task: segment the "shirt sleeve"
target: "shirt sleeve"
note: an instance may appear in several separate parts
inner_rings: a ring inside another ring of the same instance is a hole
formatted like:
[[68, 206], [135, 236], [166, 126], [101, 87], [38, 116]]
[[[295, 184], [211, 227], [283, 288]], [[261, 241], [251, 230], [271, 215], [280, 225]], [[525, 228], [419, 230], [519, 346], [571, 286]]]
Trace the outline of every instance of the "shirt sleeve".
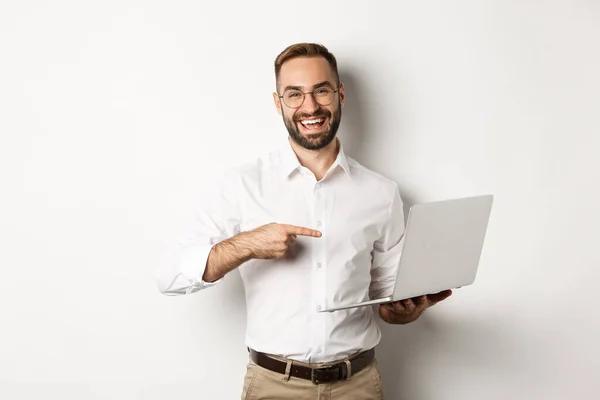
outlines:
[[389, 210], [389, 215], [382, 230], [381, 236], [374, 244], [372, 255], [371, 282], [369, 290], [369, 294], [371, 299], [386, 297], [393, 295], [394, 284], [402, 250], [404, 241], [405, 224], [404, 219], [403, 202], [400, 196], [398, 185], [394, 184], [392, 199]]
[[235, 178], [233, 173], [227, 173], [222, 181], [206, 196], [196, 205], [194, 216], [186, 233], [172, 246], [163, 255], [157, 271], [157, 285], [160, 292], [166, 295], [180, 295], [193, 293], [214, 285], [220, 282], [222, 278], [214, 282], [206, 282], [202, 280], [208, 258], [213, 246], [239, 233], [240, 221], [236, 200], [238, 197], [236, 191]]

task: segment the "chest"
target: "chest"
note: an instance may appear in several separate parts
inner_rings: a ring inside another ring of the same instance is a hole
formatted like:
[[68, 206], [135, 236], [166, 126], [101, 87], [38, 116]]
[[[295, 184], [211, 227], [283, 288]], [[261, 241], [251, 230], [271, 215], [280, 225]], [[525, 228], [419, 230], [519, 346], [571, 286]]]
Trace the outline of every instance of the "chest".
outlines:
[[342, 181], [342, 177], [328, 181], [317, 182], [309, 179], [293, 179], [286, 181], [266, 180], [248, 188], [240, 202], [242, 211], [240, 229], [245, 232], [272, 222], [299, 226], [319, 230], [327, 240], [327, 251], [371, 251], [374, 242], [380, 235], [387, 216], [387, 208], [384, 201], [378, 199], [376, 193], [367, 193], [358, 185]]

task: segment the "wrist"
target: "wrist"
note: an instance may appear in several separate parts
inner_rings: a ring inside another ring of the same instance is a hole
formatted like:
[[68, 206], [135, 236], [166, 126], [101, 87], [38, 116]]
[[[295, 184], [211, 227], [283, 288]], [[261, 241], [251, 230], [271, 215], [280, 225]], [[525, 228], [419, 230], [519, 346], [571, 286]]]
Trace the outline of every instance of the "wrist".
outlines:
[[252, 232], [241, 232], [232, 239], [234, 245], [237, 250], [240, 261], [245, 262], [251, 259], [255, 258], [255, 253], [254, 248], [252, 245]]

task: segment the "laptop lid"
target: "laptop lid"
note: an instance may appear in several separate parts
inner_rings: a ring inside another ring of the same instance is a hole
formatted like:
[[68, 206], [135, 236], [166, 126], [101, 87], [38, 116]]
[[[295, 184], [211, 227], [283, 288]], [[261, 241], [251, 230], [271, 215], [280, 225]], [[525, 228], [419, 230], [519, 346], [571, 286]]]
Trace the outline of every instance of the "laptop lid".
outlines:
[[493, 202], [493, 195], [476, 196], [417, 204], [410, 208], [408, 217], [404, 244], [394, 289], [393, 299], [398, 300], [460, 287], [472, 284], [475, 280]]

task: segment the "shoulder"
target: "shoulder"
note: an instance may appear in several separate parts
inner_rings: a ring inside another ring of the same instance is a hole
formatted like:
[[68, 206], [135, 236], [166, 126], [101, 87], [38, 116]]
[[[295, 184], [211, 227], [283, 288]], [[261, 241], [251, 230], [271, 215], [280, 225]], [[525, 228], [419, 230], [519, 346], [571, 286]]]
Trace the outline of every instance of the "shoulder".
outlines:
[[364, 188], [372, 191], [375, 190], [381, 193], [386, 193], [391, 196], [394, 197], [396, 193], [399, 193], [399, 187], [397, 182], [381, 173], [372, 170], [361, 164], [353, 158], [347, 157], [353, 179]]

